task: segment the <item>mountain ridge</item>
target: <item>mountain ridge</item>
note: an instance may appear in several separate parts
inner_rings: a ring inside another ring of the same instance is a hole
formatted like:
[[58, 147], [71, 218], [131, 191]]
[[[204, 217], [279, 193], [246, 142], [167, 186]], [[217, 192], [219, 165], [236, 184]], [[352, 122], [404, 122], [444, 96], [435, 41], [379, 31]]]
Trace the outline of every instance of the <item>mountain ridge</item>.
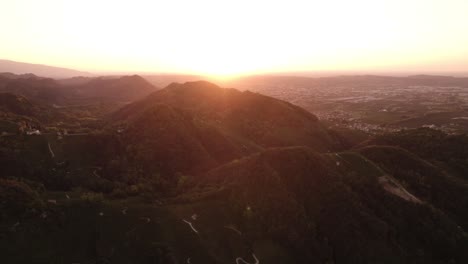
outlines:
[[94, 75], [88, 72], [81, 71], [65, 68], [46, 65], [40, 64], [35, 64], [23, 62], [19, 62], [10, 60], [0, 59], [0, 72], [10, 72], [16, 74], [26, 74], [31, 73], [40, 76], [55, 78], [63, 78], [79, 76], [92, 76]]

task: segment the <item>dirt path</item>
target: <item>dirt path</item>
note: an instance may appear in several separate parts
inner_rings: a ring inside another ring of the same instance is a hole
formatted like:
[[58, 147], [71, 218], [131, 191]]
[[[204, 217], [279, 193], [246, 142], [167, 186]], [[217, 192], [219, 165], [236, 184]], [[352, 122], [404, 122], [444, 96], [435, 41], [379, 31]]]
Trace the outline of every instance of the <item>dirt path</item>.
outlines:
[[48, 143], [48, 149], [51, 156], [51, 158], [55, 158], [55, 155], [53, 151], [49, 142]]
[[402, 186], [397, 182], [387, 175], [385, 175], [378, 178], [378, 180], [379, 184], [388, 192], [401, 198], [407, 201], [417, 203], [422, 203], [422, 201], [415, 196], [409, 192]]
[[192, 223], [184, 219], [182, 219], [182, 221], [188, 224], [193, 231], [197, 234], [199, 233], [194, 227]]
[[[236, 257], [236, 264], [252, 264], [250, 263], [246, 261], [242, 258], [238, 257], [237, 259]], [[255, 262], [253, 264], [258, 264], [260, 263], [256, 256], [254, 255], [256, 254], [252, 254], [253, 259], [254, 257]]]

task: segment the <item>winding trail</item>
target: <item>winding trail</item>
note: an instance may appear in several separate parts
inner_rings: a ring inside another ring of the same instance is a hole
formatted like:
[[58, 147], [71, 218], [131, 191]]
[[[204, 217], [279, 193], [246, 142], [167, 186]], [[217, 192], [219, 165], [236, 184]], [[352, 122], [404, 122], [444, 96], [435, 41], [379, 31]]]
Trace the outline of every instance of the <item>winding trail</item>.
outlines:
[[242, 234], [243, 233], [234, 227], [232, 226], [227, 225], [229, 226], [224, 226], [224, 228], [229, 229], [233, 231], [239, 235], [241, 236]]
[[54, 159], [55, 155], [51, 147], [49, 142], [48, 141], [48, 146], [49, 152], [51, 156], [52, 159], [53, 157]]
[[197, 234], [199, 233], [194, 227], [192, 223], [184, 219], [181, 220], [183, 221], [189, 225], [193, 231]]
[[[237, 259], [236, 257], [236, 264], [250, 264], [252, 263], [250, 263], [246, 261], [242, 258], [238, 257]], [[260, 263], [256, 256], [254, 256], [256, 255], [252, 253], [252, 255], [255, 261], [256, 262], [252, 264], [260, 264], [258, 263]]]

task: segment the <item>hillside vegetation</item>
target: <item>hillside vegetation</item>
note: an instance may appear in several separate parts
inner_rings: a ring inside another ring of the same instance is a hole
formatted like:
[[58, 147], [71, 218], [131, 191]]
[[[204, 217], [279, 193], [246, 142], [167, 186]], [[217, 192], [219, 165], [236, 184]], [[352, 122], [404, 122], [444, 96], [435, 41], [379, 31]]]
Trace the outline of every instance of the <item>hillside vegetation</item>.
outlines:
[[[0, 246], [5, 263], [256, 263], [284, 264], [305, 263], [465, 263], [468, 258], [468, 215], [467, 154], [468, 144], [466, 135], [451, 135], [428, 129], [383, 133], [356, 144], [362, 137], [346, 130], [330, 130], [316, 116], [293, 104], [253, 92], [222, 88], [204, 81], [175, 83], [156, 91], [138, 76], [116, 78], [82, 78], [54, 83], [61, 89], [69, 89], [63, 96], [68, 103], [98, 99], [102, 104], [58, 106], [55, 99], [40, 101], [36, 94], [24, 93], [35, 89], [28, 86], [0, 94], [0, 113], [3, 117], [0, 141]], [[36, 77], [7, 77], [11, 80], [23, 79], [33, 83]], [[128, 89], [140, 90], [142, 94], [132, 96]], [[123, 106], [122, 100], [132, 101]]]

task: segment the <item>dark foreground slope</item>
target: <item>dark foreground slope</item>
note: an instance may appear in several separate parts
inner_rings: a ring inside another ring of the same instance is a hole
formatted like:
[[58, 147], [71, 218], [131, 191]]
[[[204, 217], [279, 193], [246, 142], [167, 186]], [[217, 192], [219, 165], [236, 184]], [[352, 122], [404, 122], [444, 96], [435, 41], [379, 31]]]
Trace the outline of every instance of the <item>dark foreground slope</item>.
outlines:
[[462, 248], [467, 246], [467, 237], [463, 230], [442, 211], [435, 208], [430, 203], [420, 199], [402, 186], [397, 179], [358, 154], [350, 153], [320, 155], [307, 148], [287, 148], [283, 149], [273, 149], [230, 163], [208, 173], [207, 181], [224, 190], [225, 196], [232, 208], [239, 215], [241, 224], [252, 237], [257, 239], [268, 237], [281, 244], [293, 248], [296, 253], [298, 263], [360, 263], [365, 262], [388, 263], [437, 263], [454, 261], [458, 263], [467, 257]]
[[402, 185], [400, 180], [356, 153], [320, 154], [306, 147], [272, 148], [228, 163], [205, 174], [195, 187], [180, 193], [177, 197], [156, 199], [145, 202], [139, 198], [113, 200], [92, 192], [50, 192], [39, 196], [29, 187], [0, 181], [3, 190], [16, 194], [26, 193], [24, 202], [13, 208], [25, 208], [7, 216], [3, 223], [0, 245], [9, 251], [2, 256], [11, 263], [50, 262], [111, 263], [225, 263], [234, 263], [240, 257], [253, 264], [256, 257], [262, 263], [282, 264], [297, 263], [463, 263], [468, 257], [465, 249], [468, 245], [468, 235], [447, 214]]
[[412, 193], [436, 207], [444, 211], [464, 229], [468, 229], [468, 212], [463, 208], [468, 208], [468, 184], [438, 167], [405, 150], [399, 147], [385, 146], [368, 146], [359, 150], [360, 153], [377, 164], [405, 185]]

